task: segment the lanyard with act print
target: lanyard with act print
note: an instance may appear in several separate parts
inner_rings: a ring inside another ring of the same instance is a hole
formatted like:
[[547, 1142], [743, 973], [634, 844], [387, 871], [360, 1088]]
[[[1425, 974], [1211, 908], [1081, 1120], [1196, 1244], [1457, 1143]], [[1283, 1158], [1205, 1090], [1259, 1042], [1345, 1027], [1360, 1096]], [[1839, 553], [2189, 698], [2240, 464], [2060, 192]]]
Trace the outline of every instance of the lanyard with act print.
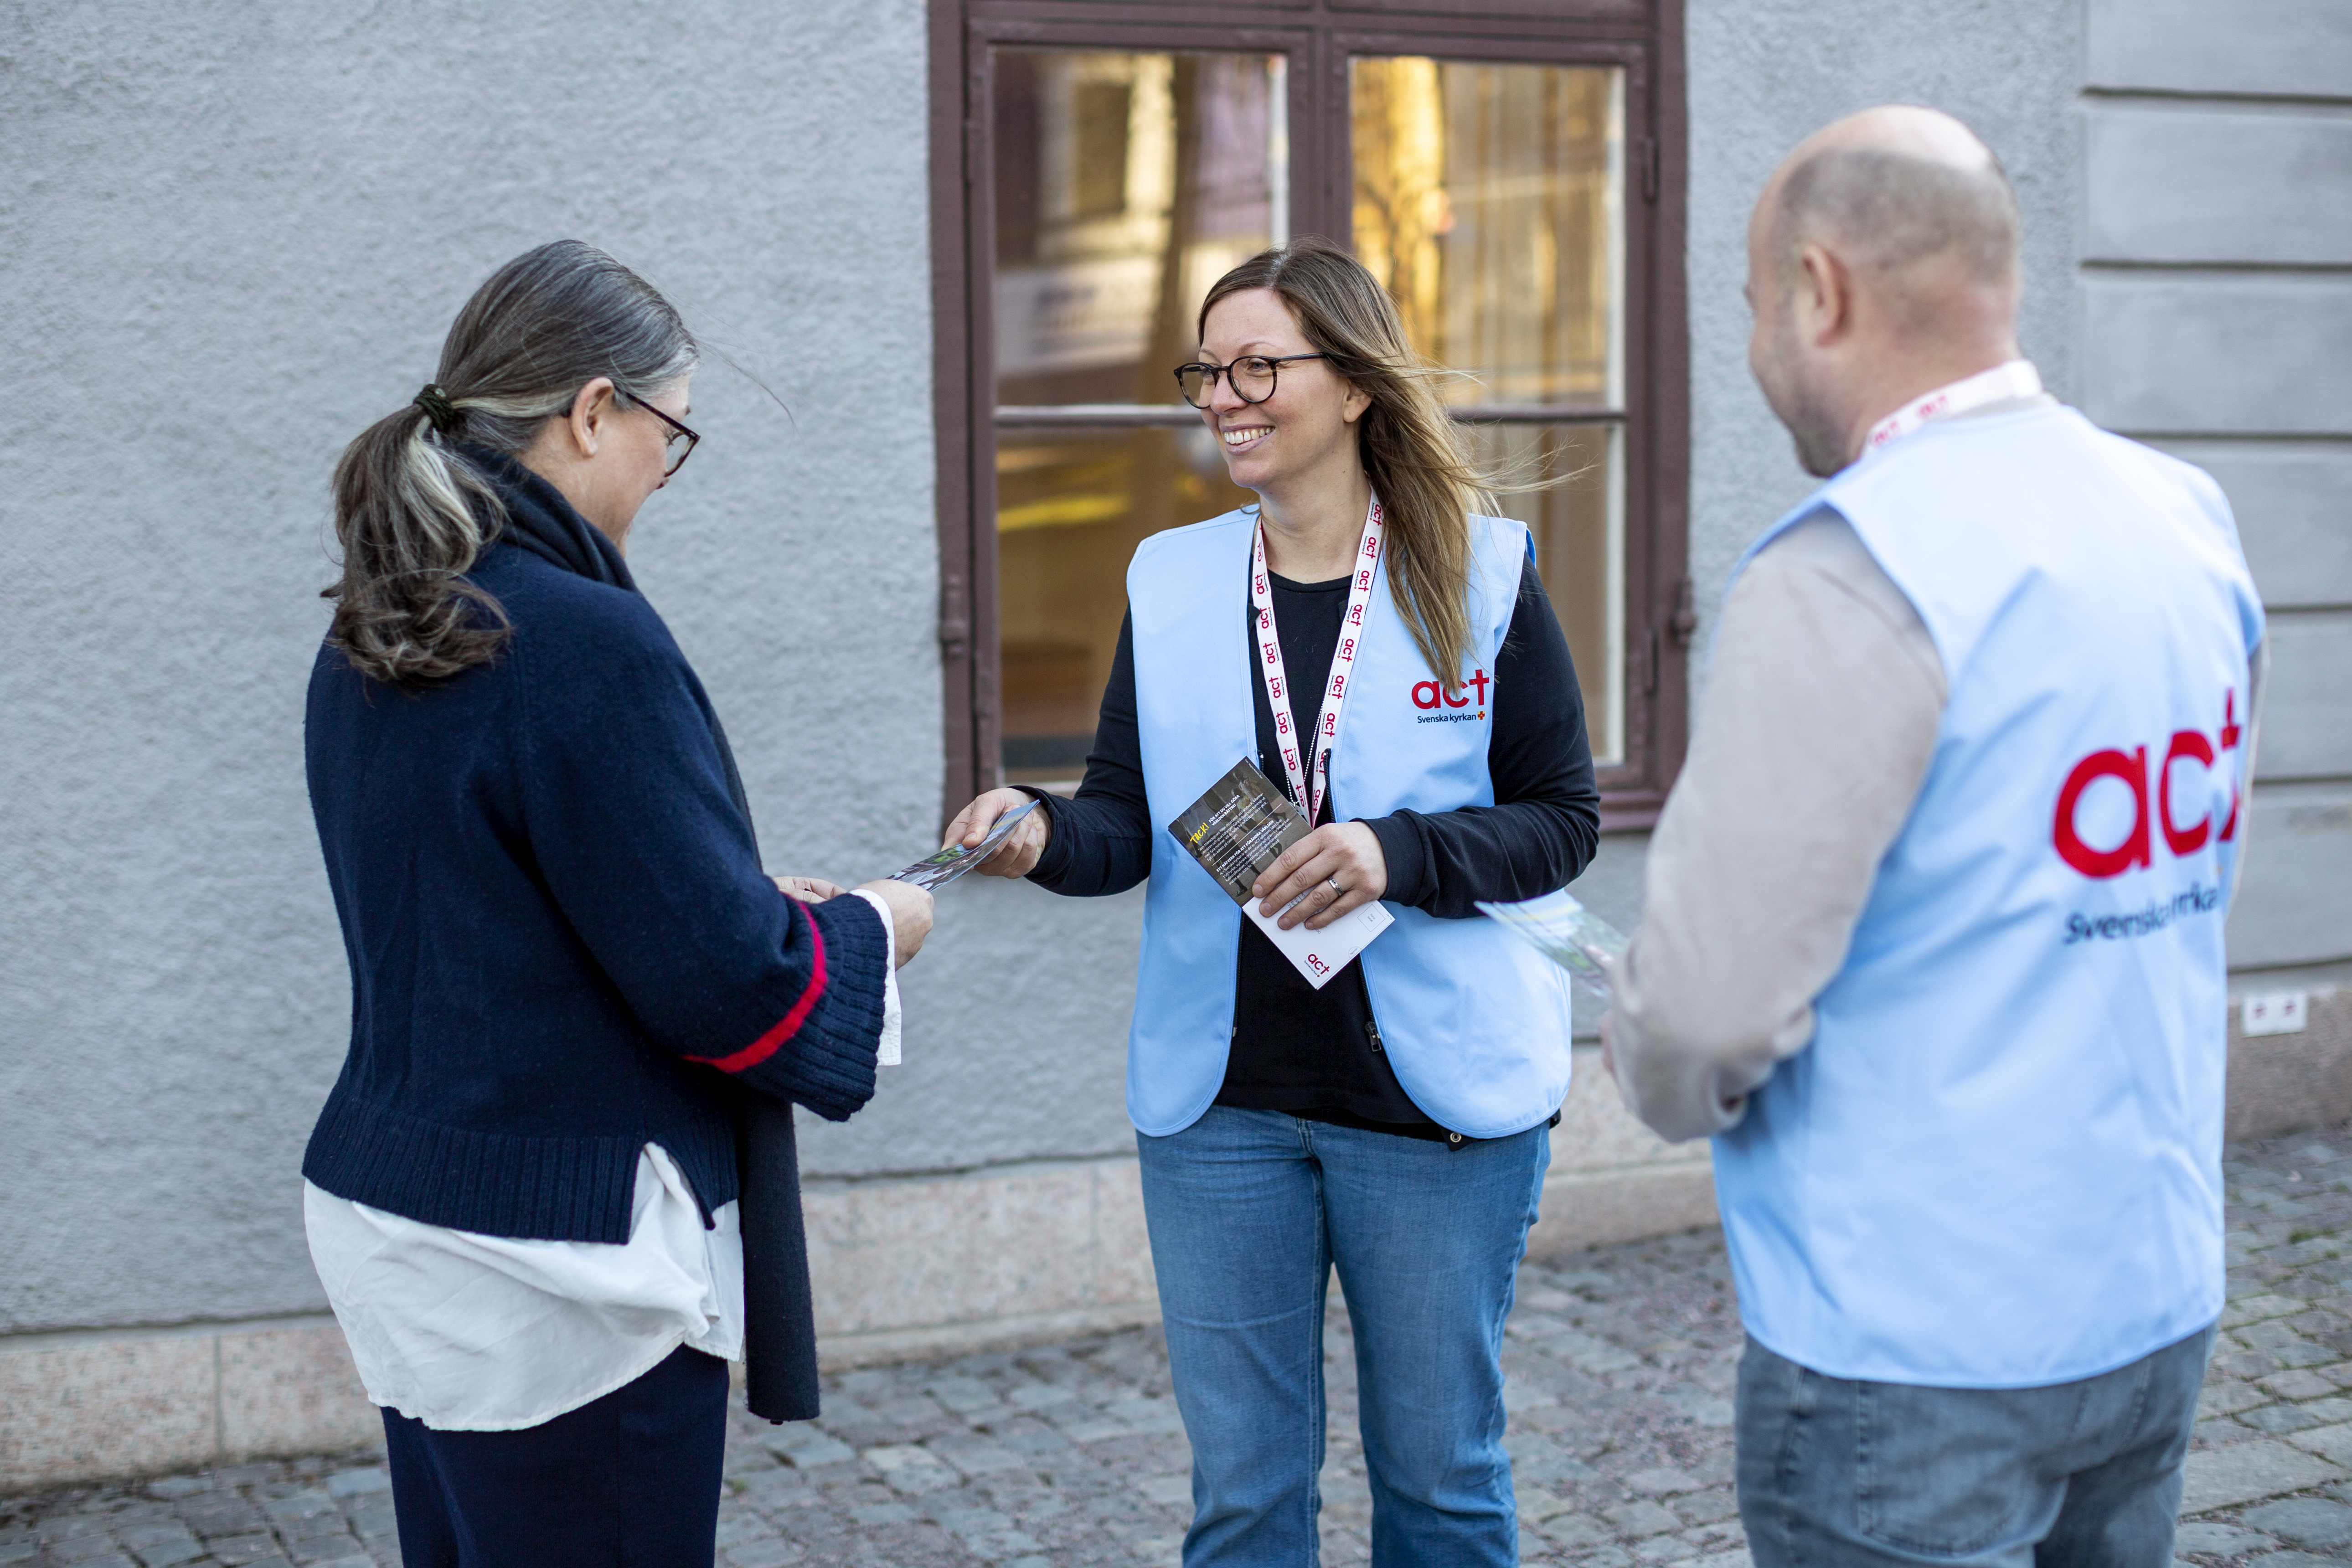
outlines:
[[1865, 438], [1863, 449], [1866, 454], [1916, 430], [1931, 420], [1960, 414], [1994, 403], [2037, 395], [2044, 390], [2033, 363], [2021, 359], [2010, 362], [1930, 392], [1874, 425]]
[[1384, 537], [1384, 511], [1376, 496], [1370, 503], [1350, 583], [1346, 610], [1315, 730], [1304, 748], [1295, 731], [1286, 678], [1272, 601], [1262, 516], [1255, 529], [1251, 592], [1261, 677], [1265, 681], [1290, 794], [1314, 825], [1319, 818], [1327, 789], [1329, 757], [1337, 743], [1349, 685]]

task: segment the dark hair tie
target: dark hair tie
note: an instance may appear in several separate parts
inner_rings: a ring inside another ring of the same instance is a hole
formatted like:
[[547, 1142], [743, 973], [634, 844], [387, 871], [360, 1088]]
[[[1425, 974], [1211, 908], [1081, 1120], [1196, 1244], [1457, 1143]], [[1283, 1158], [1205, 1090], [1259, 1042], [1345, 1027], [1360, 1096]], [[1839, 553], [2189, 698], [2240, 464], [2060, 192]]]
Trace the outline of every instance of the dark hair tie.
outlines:
[[422, 410], [436, 432], [446, 436], [453, 431], [463, 416], [452, 404], [444, 389], [436, 384], [426, 384], [413, 400], [413, 405]]

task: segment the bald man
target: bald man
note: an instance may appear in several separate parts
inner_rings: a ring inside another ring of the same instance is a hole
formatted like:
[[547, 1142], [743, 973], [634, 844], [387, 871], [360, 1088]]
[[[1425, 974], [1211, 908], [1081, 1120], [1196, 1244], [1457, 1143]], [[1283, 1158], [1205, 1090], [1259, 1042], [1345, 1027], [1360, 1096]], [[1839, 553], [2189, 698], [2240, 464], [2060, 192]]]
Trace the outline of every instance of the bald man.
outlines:
[[1708, 1136], [1748, 1342], [1738, 1382], [1739, 1495], [1758, 1563], [2168, 1564], [2183, 1458], [2224, 1283], [2220, 1157], [2226, 1014], [2222, 924], [2240, 847], [2263, 623], [2224, 499], [2204, 473], [2098, 429], [2047, 395], [2016, 343], [2019, 216], [1999, 163], [1958, 121], [1921, 109], [1880, 109], [1838, 122], [1801, 144], [1766, 185], [1748, 234], [1753, 373], [1820, 489], [1762, 534], [1734, 572], [1690, 754], [1650, 846], [1646, 917], [1625, 955], [1605, 1039], [1628, 1103], [1669, 1140]]

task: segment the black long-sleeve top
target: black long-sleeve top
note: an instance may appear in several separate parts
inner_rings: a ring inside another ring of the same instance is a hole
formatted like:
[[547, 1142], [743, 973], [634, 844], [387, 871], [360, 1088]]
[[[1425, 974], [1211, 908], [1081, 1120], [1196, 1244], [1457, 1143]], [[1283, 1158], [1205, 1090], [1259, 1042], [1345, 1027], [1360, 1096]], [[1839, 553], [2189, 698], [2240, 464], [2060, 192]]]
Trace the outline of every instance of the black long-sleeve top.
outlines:
[[[1525, 567], [1512, 620], [1493, 669], [1488, 763], [1496, 804], [1433, 814], [1407, 811], [1364, 820], [1379, 840], [1388, 876], [1382, 898], [1443, 918], [1474, 918], [1475, 901], [1528, 900], [1566, 885], [1589, 864], [1597, 845], [1599, 800], [1580, 694], [1568, 647], [1531, 561]], [[1318, 992], [1253, 923], [1240, 925], [1234, 1033], [1218, 1104], [1282, 1110], [1306, 1119], [1439, 1140], [1449, 1136], [1405, 1094], [1384, 1054], [1360, 963], [1351, 963]], [[1046, 799], [1052, 836], [1031, 879], [1057, 893], [1085, 897], [1126, 891], [1149, 875], [1152, 833], [1138, 731], [1130, 617], [1122, 628], [1085, 776], [1073, 799]], [[1271, 589], [1297, 734], [1311, 734], [1343, 619], [1349, 578], [1304, 584], [1273, 575]], [[1260, 769], [1288, 795], [1264, 681], [1253, 680]], [[1246, 593], [1239, 594], [1235, 636], [1251, 637]], [[1337, 820], [1333, 790], [1318, 822]]]

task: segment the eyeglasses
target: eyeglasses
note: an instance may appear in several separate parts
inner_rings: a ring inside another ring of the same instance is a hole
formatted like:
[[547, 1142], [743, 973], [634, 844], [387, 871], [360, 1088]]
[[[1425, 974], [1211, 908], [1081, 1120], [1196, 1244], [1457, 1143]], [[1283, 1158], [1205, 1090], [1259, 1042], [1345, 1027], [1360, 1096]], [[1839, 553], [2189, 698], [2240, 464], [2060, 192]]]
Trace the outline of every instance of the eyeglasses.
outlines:
[[1186, 402], [1196, 408], [1206, 408], [1219, 377], [1226, 377], [1234, 391], [1245, 404], [1262, 404], [1273, 395], [1276, 388], [1279, 364], [1328, 357], [1321, 353], [1312, 353], [1276, 357], [1242, 356], [1224, 367], [1198, 362], [1179, 366], [1173, 372]]
[[700, 439], [698, 435], [645, 399], [623, 394], [670, 428], [666, 440], [665, 456], [666, 459], [665, 479], [676, 475]]

